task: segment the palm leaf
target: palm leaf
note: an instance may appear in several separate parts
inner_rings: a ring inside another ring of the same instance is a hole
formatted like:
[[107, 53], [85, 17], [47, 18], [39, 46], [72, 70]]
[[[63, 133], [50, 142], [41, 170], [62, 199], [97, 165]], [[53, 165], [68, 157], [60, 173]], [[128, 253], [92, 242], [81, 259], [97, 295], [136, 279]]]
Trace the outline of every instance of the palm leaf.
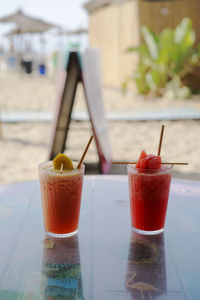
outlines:
[[158, 37], [146, 26], [142, 26], [142, 28], [141, 28], [144, 39], [149, 51], [149, 53], [152, 59], [155, 60], [158, 58]]

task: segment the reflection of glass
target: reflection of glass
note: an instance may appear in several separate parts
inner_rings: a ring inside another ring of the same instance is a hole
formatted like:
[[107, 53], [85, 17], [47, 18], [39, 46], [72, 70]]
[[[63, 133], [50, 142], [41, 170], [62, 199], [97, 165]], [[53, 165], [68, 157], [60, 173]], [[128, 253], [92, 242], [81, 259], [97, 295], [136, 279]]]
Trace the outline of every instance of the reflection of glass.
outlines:
[[67, 299], [74, 300], [83, 299], [83, 293], [81, 275], [81, 270], [79, 250], [78, 239], [77, 233], [75, 236], [69, 237], [65, 239], [52, 238], [47, 238], [44, 242], [44, 247], [43, 266], [42, 271], [43, 275], [42, 286], [42, 292], [46, 299], [50, 300]]
[[127, 267], [126, 282], [126, 288], [130, 293], [133, 299], [154, 299], [156, 296], [164, 294], [166, 291], [166, 273], [165, 260], [164, 237], [164, 233], [159, 234], [150, 236], [142, 235], [132, 231], [131, 234]]

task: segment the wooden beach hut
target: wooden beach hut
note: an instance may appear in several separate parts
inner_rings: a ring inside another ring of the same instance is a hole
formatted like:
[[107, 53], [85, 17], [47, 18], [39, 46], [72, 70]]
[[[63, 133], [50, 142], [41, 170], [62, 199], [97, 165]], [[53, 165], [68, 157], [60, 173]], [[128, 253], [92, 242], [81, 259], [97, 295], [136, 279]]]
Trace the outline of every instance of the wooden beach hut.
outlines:
[[147, 25], [157, 33], [166, 27], [173, 28], [185, 17], [192, 18], [194, 29], [196, 33], [197, 42], [200, 42], [200, 27], [199, 22], [200, 0], [91, 0], [84, 5], [89, 14], [89, 40], [91, 46], [100, 48], [102, 53], [102, 63], [103, 79], [104, 85], [116, 87], [120, 87], [125, 78], [135, 69], [138, 57], [137, 54], [129, 54], [125, 53], [125, 49], [130, 46], [138, 46], [140, 39], [140, 27], [143, 25]]
[[120, 86], [126, 76], [129, 75], [137, 61], [137, 55], [129, 54], [125, 54], [125, 49], [131, 45], [137, 45], [139, 40], [138, 11], [137, 5], [138, 5], [137, 1], [126, 1], [98, 0], [100, 1], [93, 0], [84, 5], [89, 14], [89, 41], [91, 46], [97, 47], [101, 48], [103, 81], [104, 85], [118, 87]]

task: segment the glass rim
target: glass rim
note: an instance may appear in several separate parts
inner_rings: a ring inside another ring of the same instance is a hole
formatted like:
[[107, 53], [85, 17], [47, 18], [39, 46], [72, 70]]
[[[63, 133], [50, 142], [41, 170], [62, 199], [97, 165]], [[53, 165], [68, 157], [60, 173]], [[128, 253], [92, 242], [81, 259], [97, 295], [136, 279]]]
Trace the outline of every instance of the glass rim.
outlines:
[[51, 161], [47, 161], [41, 162], [38, 166], [38, 170], [40, 170], [46, 173], [57, 176], [59, 175], [60, 176], [65, 176], [69, 174], [72, 174], [84, 172], [85, 168], [85, 164], [82, 163], [81, 166], [81, 168], [77, 169], [76, 166], [78, 165], [79, 161], [72, 160], [73, 165], [75, 168], [66, 172], [61, 173], [57, 172], [56, 173], [52, 170], [50, 170], [44, 169], [44, 166], [52, 165], [53, 167], [53, 160], [49, 160]]
[[163, 168], [155, 169], [146, 169], [136, 168], [136, 166], [132, 164], [128, 164], [127, 167], [127, 169], [129, 169], [133, 171], [137, 171], [139, 173], [149, 174], [154, 173], [152, 174], [165, 172], [170, 171], [171, 171], [173, 167], [173, 164], [168, 163], [170, 164], [165, 164], [164, 163]]

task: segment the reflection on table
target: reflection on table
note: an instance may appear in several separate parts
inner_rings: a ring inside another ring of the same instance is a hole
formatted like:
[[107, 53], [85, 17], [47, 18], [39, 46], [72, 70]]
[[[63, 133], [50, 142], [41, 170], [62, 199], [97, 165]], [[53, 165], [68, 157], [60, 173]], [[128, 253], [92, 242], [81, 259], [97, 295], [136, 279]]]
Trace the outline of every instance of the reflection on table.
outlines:
[[159, 234], [154, 236], [142, 235], [132, 231], [130, 239], [128, 259], [127, 268], [126, 280], [125, 285], [127, 289], [130, 293], [133, 299], [153, 299], [159, 295], [166, 293], [166, 275], [165, 256], [164, 237], [164, 233]]
[[49, 238], [48, 236], [44, 241], [44, 251], [43, 260], [42, 275], [41, 294], [45, 295], [47, 299], [83, 299], [83, 294], [81, 272], [81, 267], [79, 251], [78, 235], [77, 234], [73, 236], [65, 239]]

